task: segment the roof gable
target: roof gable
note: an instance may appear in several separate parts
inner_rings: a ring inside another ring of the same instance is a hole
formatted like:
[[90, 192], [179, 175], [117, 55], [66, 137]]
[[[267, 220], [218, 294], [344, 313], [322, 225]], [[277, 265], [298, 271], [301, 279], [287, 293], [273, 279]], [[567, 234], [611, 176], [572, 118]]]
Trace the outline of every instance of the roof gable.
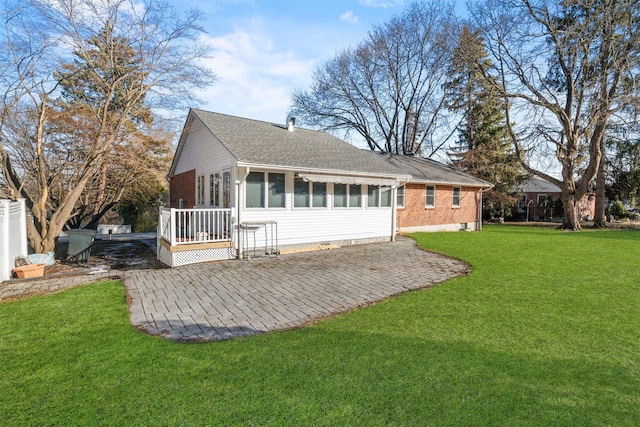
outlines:
[[325, 132], [300, 128], [290, 131], [284, 125], [198, 110], [190, 110], [196, 116], [242, 165], [254, 165], [306, 170], [398, 176], [403, 175], [403, 171], [385, 161], [373, 152], [362, 150], [349, 144], [344, 141]]

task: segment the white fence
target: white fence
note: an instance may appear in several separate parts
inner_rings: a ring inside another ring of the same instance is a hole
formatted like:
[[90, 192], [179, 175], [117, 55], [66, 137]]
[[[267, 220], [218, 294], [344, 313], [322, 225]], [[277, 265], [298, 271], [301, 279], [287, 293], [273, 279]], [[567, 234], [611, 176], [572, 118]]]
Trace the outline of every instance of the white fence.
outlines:
[[160, 212], [158, 228], [159, 237], [172, 244], [171, 246], [183, 245], [195, 243], [202, 243], [225, 242], [232, 240], [232, 232], [233, 228], [232, 219], [232, 210], [228, 208], [224, 209], [188, 209], [160, 208]]
[[11, 276], [11, 271], [14, 267], [15, 259], [16, 256], [26, 256], [28, 252], [26, 226], [26, 211], [24, 199], [19, 199], [14, 202], [7, 200], [0, 200], [0, 281], [8, 280]]

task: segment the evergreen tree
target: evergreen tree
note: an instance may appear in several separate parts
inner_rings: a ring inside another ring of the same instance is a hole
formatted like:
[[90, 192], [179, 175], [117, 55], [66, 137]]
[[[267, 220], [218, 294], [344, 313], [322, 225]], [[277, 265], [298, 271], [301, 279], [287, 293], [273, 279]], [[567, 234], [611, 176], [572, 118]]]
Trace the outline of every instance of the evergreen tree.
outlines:
[[461, 115], [462, 119], [458, 128], [459, 138], [455, 146], [451, 147], [448, 155], [454, 167], [465, 172], [494, 184], [494, 188], [485, 193], [484, 200], [496, 216], [503, 216], [509, 206], [518, 201], [508, 192], [521, 177], [521, 169], [516, 157], [510, 151], [510, 143], [507, 137], [505, 121], [505, 104], [495, 89], [495, 85], [488, 82], [486, 70], [491, 66], [479, 31], [466, 25], [462, 28], [449, 70], [449, 78], [446, 85], [448, 105], [448, 109]]
[[74, 51], [74, 58], [72, 62], [61, 64], [61, 71], [55, 73], [61, 87], [61, 95], [56, 104], [59, 110], [70, 118], [69, 125], [83, 131], [82, 135], [90, 140], [97, 135], [106, 116], [108, 123], [122, 123], [117, 128], [109, 129], [109, 133], [113, 135], [113, 141], [108, 147], [94, 176], [87, 184], [74, 209], [74, 214], [67, 223], [72, 228], [84, 227], [96, 229], [102, 217], [118, 203], [131, 186], [135, 186], [153, 170], [167, 166], [170, 152], [170, 135], [154, 132], [151, 109], [145, 104], [144, 82], [145, 75], [140, 64], [141, 58], [126, 37], [116, 35], [112, 27], [108, 25], [86, 41], [86, 48]]

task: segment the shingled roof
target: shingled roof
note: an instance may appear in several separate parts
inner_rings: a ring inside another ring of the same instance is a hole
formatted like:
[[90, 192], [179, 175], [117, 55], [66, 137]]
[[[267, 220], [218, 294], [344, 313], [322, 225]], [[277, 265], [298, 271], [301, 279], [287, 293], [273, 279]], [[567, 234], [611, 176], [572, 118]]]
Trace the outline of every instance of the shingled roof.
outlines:
[[257, 165], [266, 167], [351, 174], [355, 173], [380, 176], [408, 178], [407, 174], [375, 153], [355, 147], [325, 132], [296, 127], [292, 132], [284, 125], [193, 109], [189, 112], [198, 118], [227, 149], [240, 165]]
[[389, 163], [406, 173], [412, 176], [410, 182], [415, 182], [433, 184], [441, 184], [488, 188], [493, 186], [491, 183], [459, 171], [452, 167], [430, 159], [418, 157], [388, 154], [384, 154], [384, 156]]
[[[493, 184], [456, 170], [451, 167], [430, 159], [401, 155], [383, 154], [355, 147], [325, 132], [296, 127], [292, 132], [285, 125], [194, 109], [190, 109], [190, 115], [200, 120], [217, 139], [221, 142], [240, 165], [287, 169], [300, 171], [374, 176], [419, 182], [489, 188]], [[172, 171], [180, 154], [181, 146], [179, 145], [172, 167]]]

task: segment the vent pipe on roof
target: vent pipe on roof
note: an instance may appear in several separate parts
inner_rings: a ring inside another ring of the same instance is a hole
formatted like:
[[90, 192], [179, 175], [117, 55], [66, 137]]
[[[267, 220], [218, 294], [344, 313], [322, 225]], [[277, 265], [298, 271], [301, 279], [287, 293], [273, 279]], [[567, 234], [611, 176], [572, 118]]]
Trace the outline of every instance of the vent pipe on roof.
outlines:
[[288, 116], [287, 117], [287, 128], [289, 132], [293, 132], [296, 118], [290, 115]]

